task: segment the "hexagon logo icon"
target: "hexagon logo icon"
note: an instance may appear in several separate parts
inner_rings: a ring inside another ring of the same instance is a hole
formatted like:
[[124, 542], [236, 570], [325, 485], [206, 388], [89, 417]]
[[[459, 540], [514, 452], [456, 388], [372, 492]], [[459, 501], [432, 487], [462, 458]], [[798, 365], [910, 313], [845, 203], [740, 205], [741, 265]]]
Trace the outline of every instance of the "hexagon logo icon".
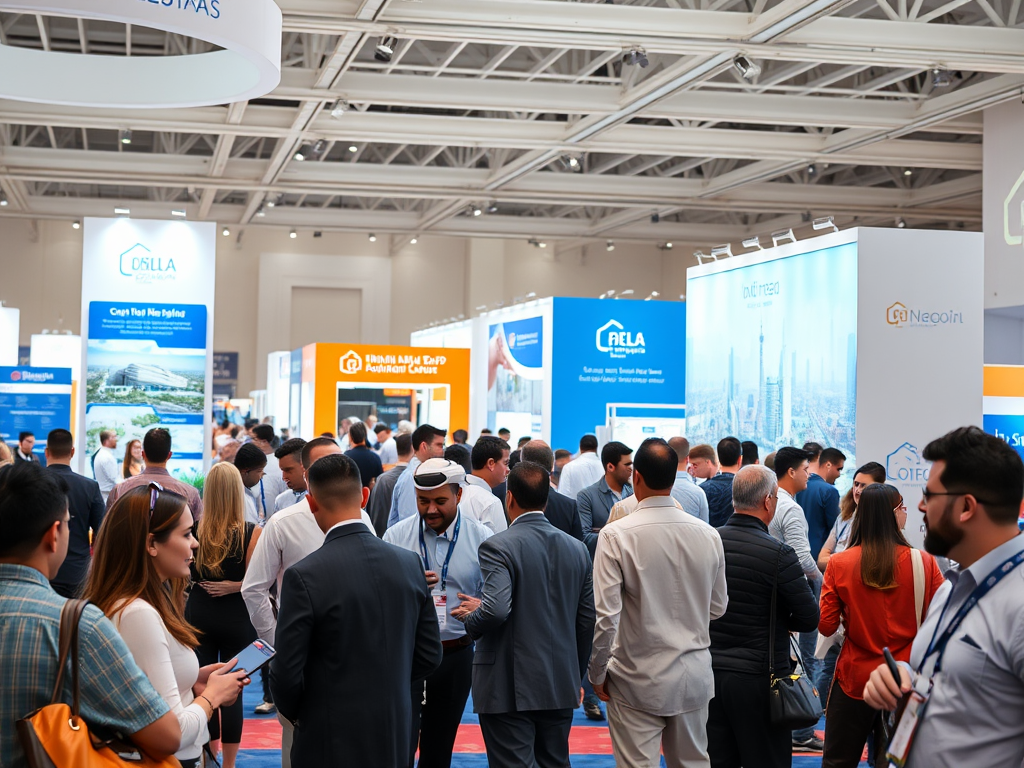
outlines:
[[363, 369], [363, 364], [361, 356], [351, 349], [350, 351], [340, 357], [339, 364], [340, 371], [345, 374], [352, 375], [359, 373]]

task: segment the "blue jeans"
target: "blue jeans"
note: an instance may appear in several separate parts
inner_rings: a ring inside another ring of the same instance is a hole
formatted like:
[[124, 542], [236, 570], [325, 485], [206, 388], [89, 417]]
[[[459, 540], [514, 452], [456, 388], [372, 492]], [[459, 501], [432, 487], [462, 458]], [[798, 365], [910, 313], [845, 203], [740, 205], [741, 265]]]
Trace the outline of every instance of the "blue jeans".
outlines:
[[835, 670], [841, 646], [831, 646], [828, 651], [825, 658], [822, 662], [821, 670], [818, 682], [818, 688], [821, 696], [823, 707], [827, 706], [827, 701], [832, 687]]
[[[817, 683], [821, 672], [822, 660], [815, 658], [814, 654], [818, 637], [818, 631], [799, 633], [798, 645], [804, 666], [803, 671], [807, 679], [813, 684]], [[794, 741], [805, 741], [814, 737], [815, 725], [808, 728], [793, 731], [792, 737]], [[820, 602], [821, 578], [815, 582], [809, 582], [812, 591], [816, 600]], [[827, 695], [819, 687], [819, 693], [824, 701]]]

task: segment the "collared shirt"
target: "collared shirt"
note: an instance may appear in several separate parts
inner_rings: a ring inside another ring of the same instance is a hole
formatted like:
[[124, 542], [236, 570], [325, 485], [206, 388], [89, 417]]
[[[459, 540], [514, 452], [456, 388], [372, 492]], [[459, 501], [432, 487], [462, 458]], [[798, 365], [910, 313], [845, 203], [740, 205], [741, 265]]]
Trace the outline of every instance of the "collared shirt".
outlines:
[[[49, 703], [56, 678], [60, 614], [66, 599], [55, 594], [40, 571], [25, 566], [0, 564], [0, 679], [4, 688], [0, 700], [0, 764], [7, 768], [27, 768], [28, 764], [16, 733], [14, 722]], [[88, 606], [83, 614], [79, 631], [81, 714], [90, 724], [110, 727], [127, 734], [134, 733], [156, 721], [170, 710], [134, 661], [124, 642], [110, 621], [95, 606]], [[71, 679], [69, 673], [65, 677], [63, 701], [71, 703]]]
[[244, 488], [245, 516], [246, 522], [262, 527], [275, 511], [273, 504], [274, 497], [269, 497], [272, 500], [268, 502], [268, 497], [262, 478], [258, 484], [250, 488]]
[[296, 504], [300, 501], [305, 498], [307, 491], [296, 492], [290, 489], [283, 492], [277, 496], [274, 502], [274, 509], [275, 513], [283, 510]]
[[361, 517], [351, 519], [343, 520], [335, 524], [329, 528], [325, 535], [329, 535], [332, 531], [341, 527], [352, 524], [365, 524], [363, 519]]
[[450, 535], [454, 532], [455, 522], [461, 516], [460, 530], [449, 564], [446, 587], [447, 598], [446, 625], [440, 632], [442, 641], [458, 639], [466, 634], [463, 623], [451, 616], [451, 610], [459, 605], [458, 593], [476, 597], [482, 597], [483, 581], [479, 563], [478, 552], [479, 546], [492, 535], [489, 529], [465, 515], [458, 514], [445, 532], [439, 535], [423, 523], [418, 514], [388, 529], [383, 538], [385, 542], [422, 555], [419, 536], [422, 528], [430, 569], [440, 577], [442, 568], [451, 546]]
[[467, 517], [471, 517], [486, 527], [493, 533], [499, 533], [507, 529], [508, 525], [502, 505], [493, 494], [487, 485], [485, 490], [476, 484], [468, 484], [462, 488], [462, 496], [459, 506], [460, 511]]
[[676, 500], [685, 511], [705, 522], [709, 522], [709, 507], [706, 492], [697, 486], [690, 474], [684, 470], [677, 470], [676, 479], [671, 492], [672, 497]]
[[472, 485], [487, 491], [493, 495], [493, 491], [490, 485], [484, 479], [472, 474], [466, 475], [466, 481], [467, 485]]
[[422, 462], [414, 455], [410, 460], [406, 471], [399, 476], [395, 484], [392, 496], [390, 511], [387, 524], [388, 528], [409, 517], [418, 515], [413, 477], [416, 468]]
[[382, 465], [395, 465], [398, 461], [397, 447], [395, 438], [391, 437], [379, 446], [381, 447], [376, 451], [381, 460]]
[[366, 508], [376, 530], [378, 537], [382, 537], [387, 528], [394, 488], [400, 476], [407, 469], [408, 463], [400, 463], [385, 472], [379, 477], [371, 490]]
[[816, 557], [820, 552], [840, 514], [840, 495], [838, 490], [816, 473], [810, 473], [807, 487], [794, 497], [801, 507], [808, 523], [808, 537], [812, 553]]
[[109, 448], [101, 446], [93, 463], [94, 474], [105, 503], [110, 492], [118, 484], [117, 459]]
[[732, 483], [735, 476], [733, 473], [721, 473], [703, 482], [699, 487], [705, 493], [709, 508], [709, 522], [712, 526], [717, 527], [725, 524], [731, 516], [734, 510], [732, 502]]
[[202, 516], [203, 510], [202, 500], [198, 491], [195, 487], [176, 479], [164, 467], [157, 467], [147, 466], [143, 472], [134, 477], [125, 479], [111, 490], [107, 499], [108, 512], [118, 497], [138, 487], [146, 487], [151, 482], [159, 483], [164, 489], [185, 497], [194, 519], [198, 523]]
[[[267, 460], [267, 464], [264, 469], [264, 475], [262, 480], [268, 501], [268, 507], [272, 506], [272, 501], [289, 488], [284, 480], [279, 465], [279, 461], [273, 453], [266, 455]], [[272, 513], [275, 510], [269, 509], [268, 511]]]
[[[636, 511], [639, 501], [633, 493], [613, 505], [606, 524], [610, 524]], [[684, 511], [686, 511], [676, 499], [672, 497], [676, 507]]]
[[788, 492], [779, 487], [775, 514], [768, 528], [770, 534], [777, 540], [786, 544], [794, 549], [802, 569], [807, 577], [816, 583], [823, 577], [809, 546], [807, 522], [802, 509]]
[[728, 605], [724, 551], [719, 532], [678, 508], [673, 498], [661, 496], [642, 500], [634, 513], [601, 530], [594, 565], [594, 586], [597, 620], [588, 677], [600, 684], [609, 673], [611, 690], [629, 707], [654, 715], [671, 716], [706, 706], [713, 694], [710, 646], [710, 621], [723, 615]]
[[579, 492], [601, 479], [605, 474], [603, 465], [598, 455], [594, 452], [586, 452], [580, 454], [577, 458], [567, 463], [561, 471], [557, 491], [573, 499], [577, 498]]
[[[959, 768], [967, 765], [1017, 768], [1024, 760], [1024, 629], [1024, 566], [1018, 566], [975, 605], [949, 642], [924, 717], [916, 734], [907, 764], [911, 768]], [[1001, 563], [1024, 549], [1024, 535], [1019, 535], [996, 548], [960, 573], [948, 571], [947, 582], [937, 591], [912, 647], [911, 666], [917, 670], [939, 625], [944, 629], [980, 581], [984, 579]]]

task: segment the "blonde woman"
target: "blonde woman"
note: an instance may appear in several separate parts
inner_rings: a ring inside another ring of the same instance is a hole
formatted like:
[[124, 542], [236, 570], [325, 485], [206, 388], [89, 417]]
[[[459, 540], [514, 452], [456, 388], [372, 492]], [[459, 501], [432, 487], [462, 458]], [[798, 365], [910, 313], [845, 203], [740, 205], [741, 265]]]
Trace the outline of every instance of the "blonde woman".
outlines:
[[[240, 474], [233, 464], [222, 462], [213, 466], [205, 480], [203, 497], [204, 511], [197, 533], [199, 544], [191, 570], [193, 585], [186, 607], [186, 619], [201, 632], [197, 653], [201, 666], [231, 659], [257, 638], [240, 592], [246, 569], [262, 529], [244, 521], [244, 487]], [[242, 701], [240, 697], [230, 706], [222, 707], [210, 721], [210, 736], [215, 752], [218, 740], [223, 742], [223, 768], [234, 768], [241, 739], [243, 720]]]
[[195, 768], [200, 761], [203, 746], [208, 740], [208, 722], [217, 708], [237, 700], [246, 679], [244, 671], [231, 672], [232, 663], [215, 664], [200, 668], [195, 651], [198, 642], [195, 630], [184, 617], [184, 595], [196, 542], [192, 535], [193, 519], [185, 497], [164, 490], [156, 483], [133, 489], [117, 499], [106, 516], [96, 538], [92, 564], [84, 595], [113, 621], [136, 662], [176, 716], [181, 730], [181, 744], [175, 755], [184, 768]]

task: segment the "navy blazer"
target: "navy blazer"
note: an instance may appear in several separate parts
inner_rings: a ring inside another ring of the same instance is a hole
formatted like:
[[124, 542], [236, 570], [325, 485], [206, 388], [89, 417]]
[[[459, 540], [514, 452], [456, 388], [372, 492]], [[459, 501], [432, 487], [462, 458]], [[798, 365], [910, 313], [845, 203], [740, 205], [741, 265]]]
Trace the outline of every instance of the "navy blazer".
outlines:
[[583, 489], [577, 494], [577, 506], [583, 532], [583, 540], [587, 547], [592, 561], [595, 555], [600, 529], [606, 526], [613, 504], [634, 494], [632, 487], [629, 483], [624, 484], [620, 498], [616, 499], [607, 483], [606, 478], [602, 477], [598, 482]]
[[811, 473], [806, 489], [797, 494], [795, 499], [802, 509], [808, 524], [808, 537], [812, 557], [817, 558], [840, 513], [840, 497], [838, 489], [828, 483], [817, 474]]
[[477, 642], [473, 666], [472, 692], [475, 712], [492, 714], [557, 709], [576, 709], [579, 705], [581, 678], [589, 659], [596, 617], [590, 559], [583, 544], [555, 528], [543, 515], [529, 514], [514, 521], [507, 530], [494, 535], [480, 545], [478, 553], [484, 583], [482, 605], [465, 620], [466, 631]]
[[97, 482], [73, 472], [69, 466], [58, 464], [49, 464], [47, 470], [56, 474], [67, 484], [68, 507], [71, 518], [69, 525], [69, 541], [67, 555], [57, 574], [51, 583], [66, 587], [76, 592], [84, 583], [91, 560], [89, 531], [98, 532], [105, 514], [105, 505]]
[[362, 766], [378, 768], [405, 768], [409, 763], [409, 735], [412, 731], [410, 688], [414, 680], [425, 678], [440, 665], [442, 654], [438, 624], [420, 556], [379, 540], [359, 522], [331, 530], [322, 547], [285, 571], [276, 636], [277, 653], [270, 665], [270, 687], [280, 713], [295, 724], [291, 764], [302, 767]]
[[550, 489], [547, 504], [544, 510], [545, 516], [553, 526], [580, 541], [584, 540], [582, 527], [576, 501], [559, 493], [554, 489]]

